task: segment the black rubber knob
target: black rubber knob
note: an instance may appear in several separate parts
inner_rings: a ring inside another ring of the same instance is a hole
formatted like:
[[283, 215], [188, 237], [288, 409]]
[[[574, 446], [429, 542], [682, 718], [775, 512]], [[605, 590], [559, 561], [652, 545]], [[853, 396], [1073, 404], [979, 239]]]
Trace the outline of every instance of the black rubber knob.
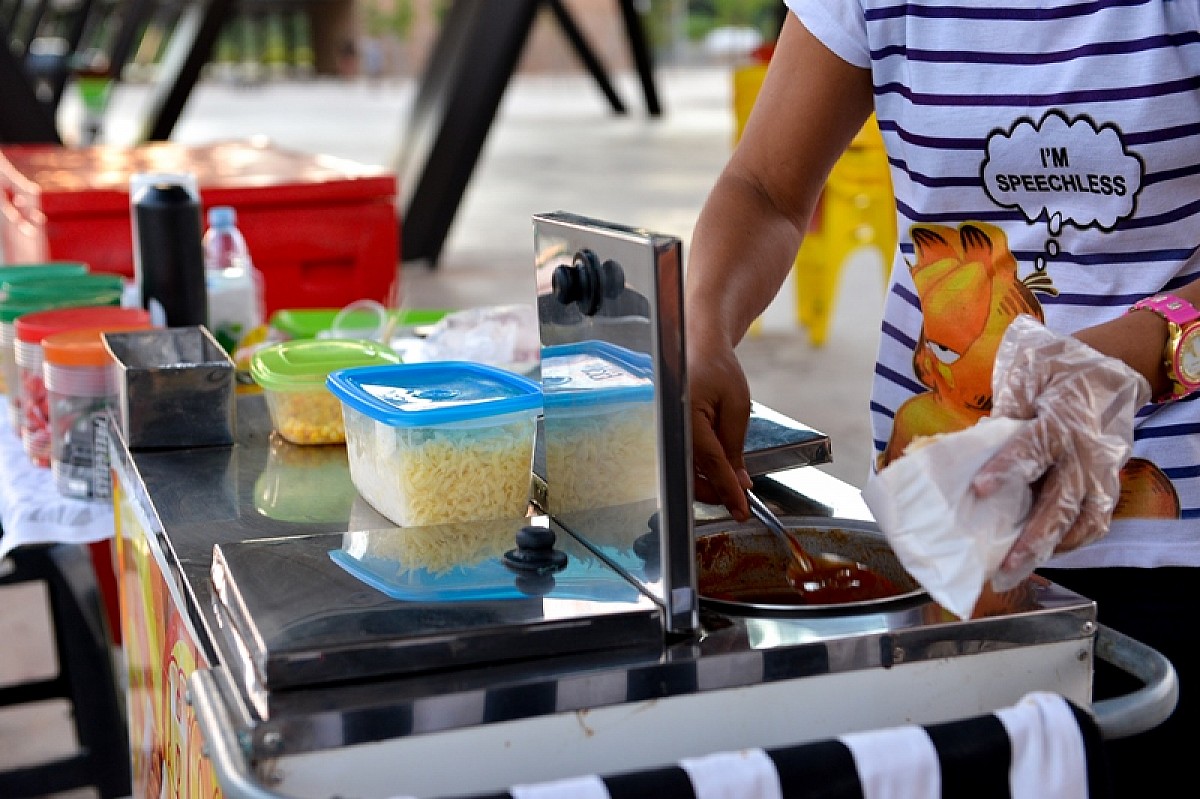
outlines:
[[516, 548], [508, 551], [502, 557], [502, 561], [508, 568], [523, 574], [547, 574], [562, 570], [567, 564], [568, 558], [565, 552], [554, 548], [556, 534], [548, 528], [532, 526], [527, 526], [520, 529], [515, 536]]

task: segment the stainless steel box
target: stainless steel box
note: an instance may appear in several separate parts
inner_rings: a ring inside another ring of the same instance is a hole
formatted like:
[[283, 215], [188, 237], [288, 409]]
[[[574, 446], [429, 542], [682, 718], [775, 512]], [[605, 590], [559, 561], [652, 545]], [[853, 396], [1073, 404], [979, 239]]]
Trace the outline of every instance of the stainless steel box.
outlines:
[[233, 444], [235, 427], [235, 364], [204, 325], [104, 334], [104, 340], [119, 369], [119, 421], [123, 437], [131, 450], [225, 446]]

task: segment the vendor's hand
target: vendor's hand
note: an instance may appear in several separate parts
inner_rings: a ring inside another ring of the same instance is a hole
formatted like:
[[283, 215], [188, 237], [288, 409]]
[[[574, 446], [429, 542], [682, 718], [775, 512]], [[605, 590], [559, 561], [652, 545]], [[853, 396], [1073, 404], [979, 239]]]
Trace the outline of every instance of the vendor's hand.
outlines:
[[744, 464], [744, 444], [751, 406], [748, 382], [733, 350], [728, 347], [700, 348], [689, 348], [688, 377], [690, 394], [695, 497], [701, 502], [724, 505], [737, 521], [749, 519], [749, 510], [744, 490], [752, 485]]
[[1055, 553], [1068, 551], [1095, 540], [1107, 532], [1119, 495], [1119, 472], [1131, 453], [1134, 413], [1149, 400], [1150, 387], [1143, 377], [1121, 361], [1104, 355], [1075, 338], [1051, 332], [1027, 315], [1014, 320], [1000, 345], [993, 372], [993, 416], [1034, 420], [1013, 438], [978, 472], [971, 485], [977, 496], [987, 497], [1015, 479], [1034, 487], [1033, 505], [1019, 536], [991, 581], [1000, 591], [1011, 589]]

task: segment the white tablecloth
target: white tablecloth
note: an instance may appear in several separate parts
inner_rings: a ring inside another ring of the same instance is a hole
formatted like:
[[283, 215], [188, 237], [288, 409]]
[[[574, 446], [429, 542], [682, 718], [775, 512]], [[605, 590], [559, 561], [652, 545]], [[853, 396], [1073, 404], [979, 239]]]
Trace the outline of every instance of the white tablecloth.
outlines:
[[36, 468], [24, 453], [18, 434], [13, 430], [6, 398], [0, 395], [0, 523], [4, 532], [0, 539], [0, 559], [19, 545], [43, 543], [89, 543], [113, 537], [114, 533], [114, 512], [111, 500], [93, 501], [66, 498], [58, 493], [50, 468]]

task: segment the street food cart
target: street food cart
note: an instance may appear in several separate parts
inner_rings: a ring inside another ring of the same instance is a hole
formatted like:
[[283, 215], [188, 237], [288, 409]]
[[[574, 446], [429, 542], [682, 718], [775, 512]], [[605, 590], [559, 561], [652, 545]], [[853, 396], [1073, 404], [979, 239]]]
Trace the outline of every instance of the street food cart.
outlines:
[[[182, 449], [128, 447], [129, 418], [112, 426], [111, 454], [135, 796], [319, 797], [462, 796], [577, 775], [625, 773], [716, 752], [791, 745], [859, 730], [964, 718], [1010, 705], [1031, 691], [1051, 691], [1095, 712], [1105, 735], [1124, 735], [1157, 725], [1175, 705], [1174, 671], [1158, 654], [1097, 625], [1093, 602], [1037, 577], [985, 604], [967, 621], [950, 616], [897, 569], [857, 490], [812, 467], [830, 458], [830, 441], [820, 432], [757, 406], [746, 449], [759, 492], [811, 551], [839, 553], [892, 578], [899, 588], [886, 596], [803, 604], [713, 586], [712, 573], [755, 559], [781, 565], [781, 551], [757, 523], [735, 523], [719, 509], [692, 503], [682, 335], [682, 259], [678, 239], [559, 213], [534, 217], [544, 403], [533, 467], [530, 513], [522, 518], [399, 528], [366, 503], [350, 477], [345, 446], [294, 446], [274, 435], [262, 396], [238, 395], [233, 444]], [[1091, 704], [1091, 675], [1098, 656], [1142, 677], [1147, 687], [1108, 706]], [[746, 559], [721, 560], [730, 547]]]

